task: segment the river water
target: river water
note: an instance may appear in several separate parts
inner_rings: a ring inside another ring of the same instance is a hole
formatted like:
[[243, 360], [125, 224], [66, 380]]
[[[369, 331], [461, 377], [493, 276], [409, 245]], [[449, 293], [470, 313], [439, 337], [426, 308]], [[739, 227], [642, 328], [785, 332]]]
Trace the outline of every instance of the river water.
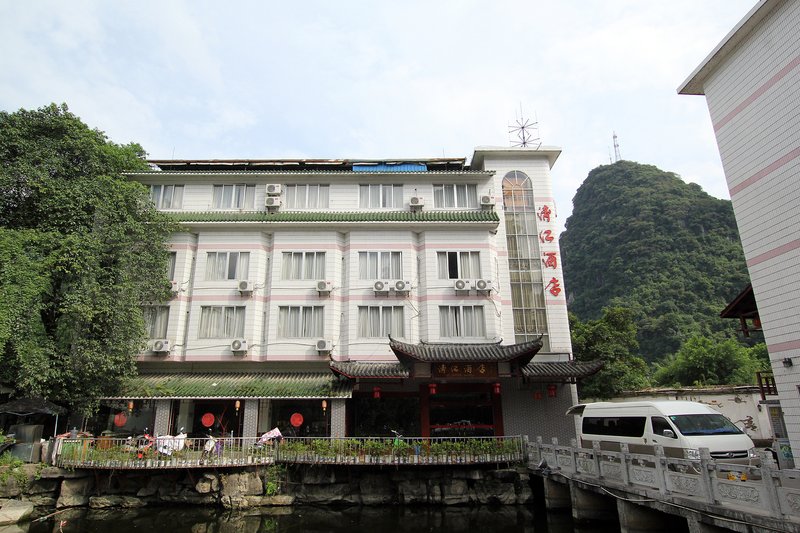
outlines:
[[[159, 507], [131, 510], [103, 510], [71, 509], [23, 526], [0, 527], [0, 533], [19, 533], [94, 532], [129, 533], [134, 531], [180, 533], [334, 533], [419, 533], [432, 532], [453, 533], [460, 532], [483, 533], [571, 533], [575, 531], [569, 513], [553, 514], [526, 506], [478, 507], [351, 507], [338, 509], [327, 507], [295, 506], [290, 508], [262, 508], [233, 512], [193, 507]], [[596, 526], [581, 531], [601, 531]], [[617, 527], [605, 531], [620, 531]]]

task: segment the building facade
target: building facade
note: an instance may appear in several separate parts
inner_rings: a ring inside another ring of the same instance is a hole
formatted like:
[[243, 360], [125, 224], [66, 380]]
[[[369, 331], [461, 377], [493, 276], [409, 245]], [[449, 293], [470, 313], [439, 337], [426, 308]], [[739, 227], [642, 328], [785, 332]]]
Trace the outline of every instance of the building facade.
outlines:
[[378, 436], [396, 431], [408, 436], [520, 435], [573, 438], [574, 422], [563, 414], [576, 400], [575, 380], [597, 370], [596, 365], [573, 362], [549, 170], [561, 152], [554, 148], [477, 148], [469, 165], [461, 158], [390, 161], [328, 160], [151, 161], [152, 170], [129, 175], [149, 188], [156, 206], [179, 221], [183, 229], [172, 237], [170, 269], [174, 298], [145, 308], [150, 340], [147, 351], [138, 356], [140, 375], [121, 398], [109, 398], [98, 422], [108, 431], [137, 433], [147, 426], [164, 435], [185, 428], [190, 435], [216, 434], [254, 436], [277, 426], [284, 434], [303, 436]]
[[780, 0], [761, 0], [727, 36], [679, 88], [679, 94], [705, 95], [716, 136], [758, 308], [760, 320], [768, 348], [779, 399], [795, 462], [800, 452], [800, 283], [800, 35], [797, 30], [800, 25], [800, 2]]

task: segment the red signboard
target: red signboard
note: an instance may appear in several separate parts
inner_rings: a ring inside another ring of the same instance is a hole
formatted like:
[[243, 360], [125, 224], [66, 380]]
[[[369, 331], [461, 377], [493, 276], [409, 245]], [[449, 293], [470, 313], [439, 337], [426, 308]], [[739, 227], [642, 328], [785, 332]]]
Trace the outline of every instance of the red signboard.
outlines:
[[457, 377], [464, 378], [479, 378], [498, 377], [498, 371], [496, 363], [440, 363], [434, 365], [433, 370], [434, 376], [438, 378], [453, 378]]

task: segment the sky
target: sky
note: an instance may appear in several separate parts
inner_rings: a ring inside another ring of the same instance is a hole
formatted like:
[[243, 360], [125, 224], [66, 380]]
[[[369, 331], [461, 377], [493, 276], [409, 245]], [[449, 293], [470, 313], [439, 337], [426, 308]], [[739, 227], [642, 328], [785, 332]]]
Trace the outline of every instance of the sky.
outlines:
[[307, 0], [303, 2], [172, 0], [72, 1], [0, 2], [0, 110], [30, 109], [63, 102], [89, 125], [105, 132], [115, 143], [139, 142], [153, 159], [324, 158], [394, 158], [471, 157], [476, 146], [509, 146], [516, 138], [508, 131], [520, 119], [536, 123], [541, 143], [564, 150], [551, 172], [559, 223], [563, 229], [576, 190], [594, 167], [611, 162], [616, 131], [621, 158], [657, 166], [699, 184], [713, 197], [729, 198], [704, 97], [678, 95], [676, 89], [753, 6], [757, 0], [538, 0], [365, 2]]

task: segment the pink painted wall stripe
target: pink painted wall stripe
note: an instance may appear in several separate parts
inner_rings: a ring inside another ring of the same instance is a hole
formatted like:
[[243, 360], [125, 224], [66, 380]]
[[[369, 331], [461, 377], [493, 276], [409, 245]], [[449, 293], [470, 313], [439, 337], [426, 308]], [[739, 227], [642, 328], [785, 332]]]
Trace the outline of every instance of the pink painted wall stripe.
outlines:
[[800, 339], [792, 341], [788, 341], [771, 345], [768, 345], [768, 350], [770, 354], [774, 354], [794, 350], [800, 350]]
[[800, 157], [800, 147], [797, 147], [785, 155], [750, 177], [730, 189], [731, 196], [737, 194], [748, 187], [759, 181], [773, 172], [797, 158]]
[[774, 75], [724, 117], [713, 126], [716, 133], [717, 132], [757, 99], [800, 64], [800, 57], [799, 55]]
[[776, 248], [747, 260], [747, 266], [750, 267], [754, 266], [769, 260], [795, 250], [800, 249], [800, 239], [796, 239]]

